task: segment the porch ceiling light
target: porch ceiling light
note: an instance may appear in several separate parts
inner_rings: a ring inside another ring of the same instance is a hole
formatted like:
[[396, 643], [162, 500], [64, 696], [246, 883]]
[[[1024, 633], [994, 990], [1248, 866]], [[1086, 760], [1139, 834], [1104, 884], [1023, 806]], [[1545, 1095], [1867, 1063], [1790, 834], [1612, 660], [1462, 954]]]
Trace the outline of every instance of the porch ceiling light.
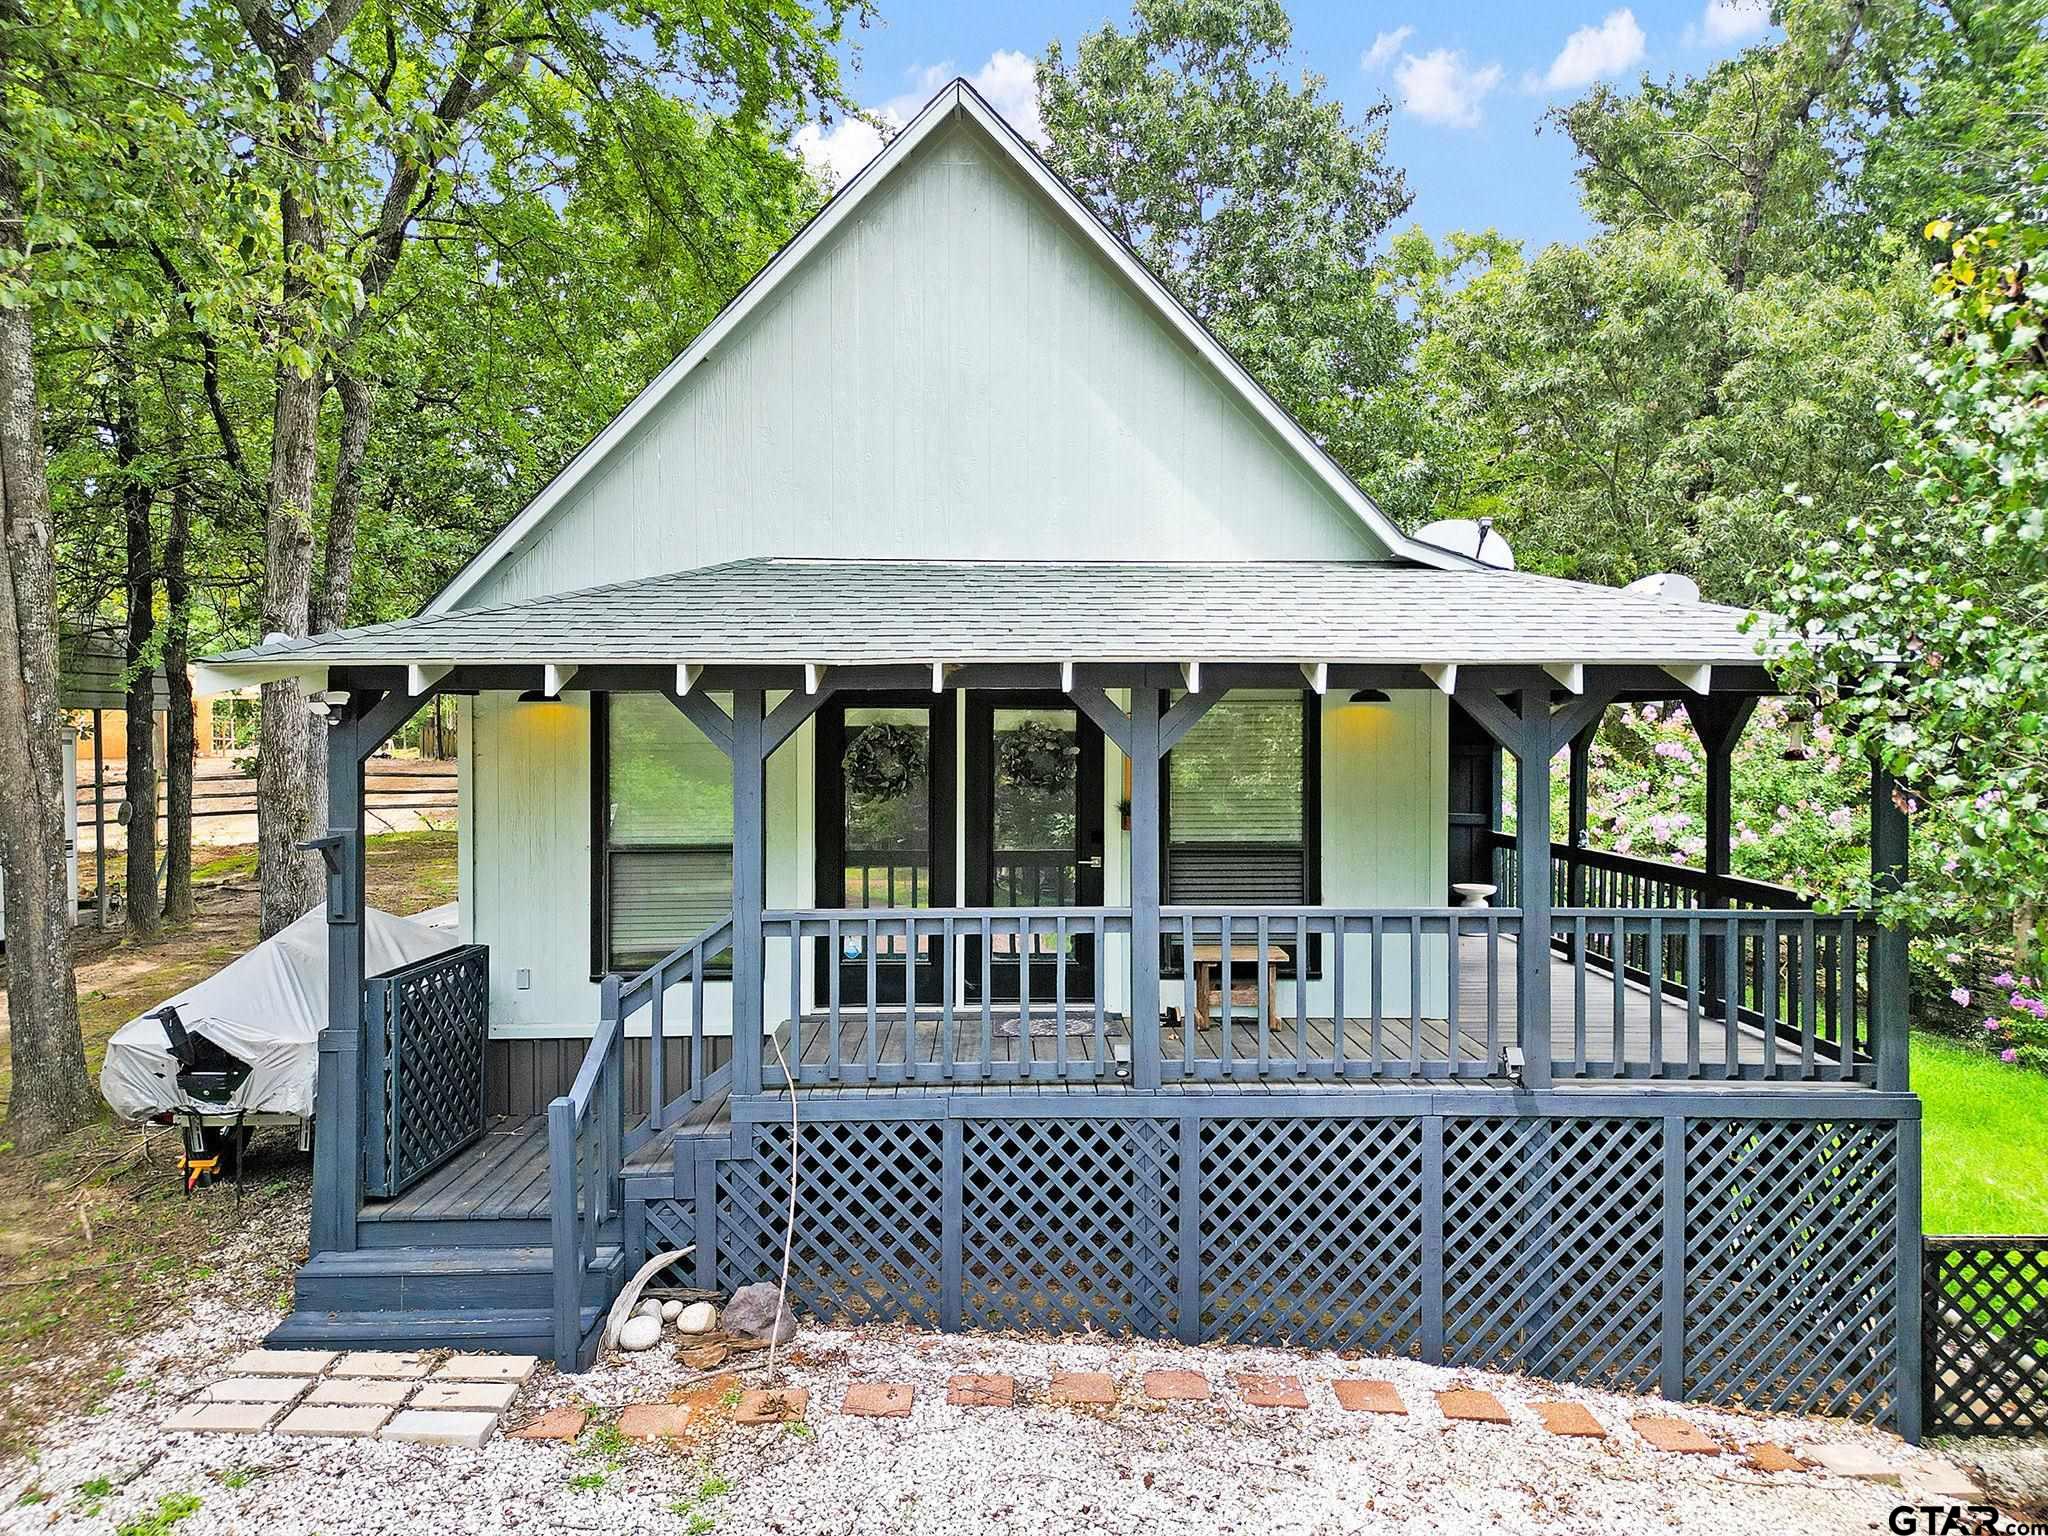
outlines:
[[559, 695], [552, 695], [539, 688], [524, 690], [517, 697], [517, 702], [522, 704], [545, 703], [555, 703], [560, 702]]
[[1358, 689], [1350, 695], [1350, 702], [1357, 704], [1386, 704], [1391, 702], [1390, 695], [1383, 690], [1371, 687]]

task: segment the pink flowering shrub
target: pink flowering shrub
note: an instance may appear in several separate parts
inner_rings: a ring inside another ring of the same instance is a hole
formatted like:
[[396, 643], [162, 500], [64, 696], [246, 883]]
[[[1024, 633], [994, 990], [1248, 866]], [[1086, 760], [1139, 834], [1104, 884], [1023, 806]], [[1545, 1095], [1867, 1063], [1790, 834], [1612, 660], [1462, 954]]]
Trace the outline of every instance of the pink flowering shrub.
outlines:
[[1983, 1007], [1982, 1029], [1986, 1042], [2004, 1061], [2048, 1071], [2048, 988], [2034, 977], [2003, 971], [1989, 978], [1990, 992], [1975, 994], [1960, 984], [1951, 991], [1950, 1000], [1967, 1009], [1974, 1002]]

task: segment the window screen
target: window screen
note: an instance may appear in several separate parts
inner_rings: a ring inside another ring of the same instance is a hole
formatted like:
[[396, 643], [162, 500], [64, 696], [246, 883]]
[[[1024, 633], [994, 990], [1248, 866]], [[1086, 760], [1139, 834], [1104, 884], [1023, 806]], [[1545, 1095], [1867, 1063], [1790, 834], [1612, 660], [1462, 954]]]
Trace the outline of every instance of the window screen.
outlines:
[[1291, 904], [1310, 900], [1306, 847], [1309, 782], [1304, 696], [1296, 694], [1234, 693], [1215, 704], [1170, 752], [1168, 780], [1168, 901], [1207, 904]]
[[603, 729], [606, 778], [603, 836], [605, 965], [615, 971], [641, 970], [724, 917], [731, 909], [733, 812], [730, 764], [722, 752], [663, 696], [623, 693], [606, 699]]

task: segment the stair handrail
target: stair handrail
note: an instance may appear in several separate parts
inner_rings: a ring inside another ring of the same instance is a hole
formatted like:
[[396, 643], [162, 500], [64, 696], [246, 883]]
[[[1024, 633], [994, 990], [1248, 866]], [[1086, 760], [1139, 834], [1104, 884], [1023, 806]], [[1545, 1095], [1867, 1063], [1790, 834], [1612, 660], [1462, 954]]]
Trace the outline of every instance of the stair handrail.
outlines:
[[[557, 1363], [565, 1370], [577, 1369], [582, 1346], [581, 1285], [596, 1253], [600, 1231], [622, 1209], [624, 1160], [667, 1124], [677, 1106], [701, 1097], [705, 1087], [703, 987], [707, 962], [731, 941], [732, 919], [729, 914], [628, 981], [611, 974], [602, 980], [600, 1018], [569, 1091], [549, 1102], [548, 1115], [554, 1340]], [[692, 984], [692, 1068], [690, 1089], [672, 1103], [664, 1097], [664, 993], [687, 975]], [[625, 1043], [627, 1018], [643, 1005], [651, 1008], [648, 1113], [629, 1129], [625, 1123]]]

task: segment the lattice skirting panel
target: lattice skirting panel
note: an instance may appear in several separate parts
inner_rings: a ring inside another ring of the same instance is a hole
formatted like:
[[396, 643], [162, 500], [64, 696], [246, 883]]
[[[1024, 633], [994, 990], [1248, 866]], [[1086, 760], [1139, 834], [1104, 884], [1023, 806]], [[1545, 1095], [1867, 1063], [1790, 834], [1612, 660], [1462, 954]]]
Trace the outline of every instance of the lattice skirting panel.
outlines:
[[[1360, 1350], [1758, 1408], [1843, 1414], [1914, 1429], [1918, 1356], [1917, 1126], [1911, 1121], [1699, 1114], [1470, 1113], [1217, 1112], [1195, 1097], [1148, 1100], [1162, 1111], [961, 1112], [963, 1101], [906, 1097], [803, 1124], [791, 1288], [807, 1311], [844, 1321], [903, 1320], [927, 1327], [1077, 1331]], [[707, 1149], [690, 1195], [645, 1204], [645, 1246], [698, 1244], [695, 1279], [724, 1288], [777, 1276], [789, 1210], [789, 1123], [741, 1114], [730, 1141]]]
[[1923, 1278], [1925, 1330], [1925, 1430], [1929, 1434], [2048, 1435], [2048, 1236], [1933, 1237], [1927, 1240]]

